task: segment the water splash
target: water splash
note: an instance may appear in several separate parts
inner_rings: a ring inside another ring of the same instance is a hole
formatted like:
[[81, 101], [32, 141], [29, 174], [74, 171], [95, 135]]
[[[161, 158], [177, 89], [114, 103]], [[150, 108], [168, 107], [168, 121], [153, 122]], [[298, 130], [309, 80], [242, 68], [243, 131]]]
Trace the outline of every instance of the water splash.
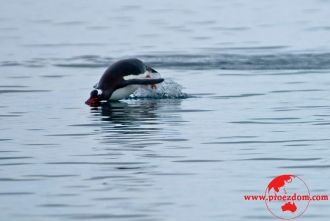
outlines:
[[186, 93], [182, 92], [183, 87], [179, 84], [171, 79], [166, 79], [160, 84], [158, 84], [156, 89], [152, 89], [151, 86], [144, 86], [135, 91], [129, 98], [132, 99], [150, 98], [157, 99], [181, 99], [189, 97]]
[[[156, 88], [152, 88], [149, 84], [148, 86], [143, 86], [134, 92], [129, 98], [132, 99], [142, 99], [146, 98], [159, 99], [181, 99], [186, 98], [189, 96], [181, 90], [184, 88], [178, 83], [171, 79], [165, 79], [161, 84], [156, 84]], [[159, 78], [161, 77], [159, 73], [150, 73], [152, 79], [153, 78]]]

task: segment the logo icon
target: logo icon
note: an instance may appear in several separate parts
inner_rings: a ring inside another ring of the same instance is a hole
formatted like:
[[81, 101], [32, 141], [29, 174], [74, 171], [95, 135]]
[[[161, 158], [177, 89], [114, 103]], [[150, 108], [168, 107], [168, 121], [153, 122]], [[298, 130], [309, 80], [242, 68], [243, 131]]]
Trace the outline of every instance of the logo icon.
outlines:
[[310, 192], [308, 187], [304, 181], [299, 177], [295, 175], [291, 174], [286, 174], [275, 177], [271, 180], [267, 187], [265, 191], [265, 203], [270, 213], [276, 217], [281, 219], [288, 220], [296, 218], [302, 215], [307, 209], [309, 205], [310, 201]]

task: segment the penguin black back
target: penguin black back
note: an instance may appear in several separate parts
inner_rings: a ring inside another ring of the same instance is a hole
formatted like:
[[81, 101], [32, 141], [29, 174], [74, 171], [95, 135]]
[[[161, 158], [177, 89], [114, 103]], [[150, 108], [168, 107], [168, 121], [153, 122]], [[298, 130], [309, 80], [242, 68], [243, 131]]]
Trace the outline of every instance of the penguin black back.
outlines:
[[130, 58], [132, 59], [127, 59], [121, 60], [111, 65], [104, 73], [100, 80], [97, 88], [103, 90], [105, 90], [115, 83], [119, 83], [123, 78], [124, 77], [128, 75], [138, 75], [144, 73], [146, 70], [146, 66], [141, 60], [134, 58]]

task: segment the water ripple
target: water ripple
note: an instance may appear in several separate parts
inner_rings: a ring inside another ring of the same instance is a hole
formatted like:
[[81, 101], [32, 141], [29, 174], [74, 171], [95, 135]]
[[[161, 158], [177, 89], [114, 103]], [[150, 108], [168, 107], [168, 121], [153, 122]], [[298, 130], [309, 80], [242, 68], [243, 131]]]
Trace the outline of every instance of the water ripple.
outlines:
[[52, 214], [54, 215], [49, 214], [46, 216], [51, 216], [61, 218], [63, 219], [64, 218], [80, 220], [86, 220], [105, 219], [112, 219], [116, 220], [121, 219], [132, 219], [147, 218], [148, 216], [149, 215], [139, 214], [121, 214], [123, 215], [117, 214], [108, 214], [94, 213], [96, 214], [88, 213], [78, 213], [76, 214]]
[[31, 192], [0, 192], [0, 196], [10, 196], [25, 195], [32, 195], [36, 193]]
[[311, 161], [320, 160], [323, 158], [284, 158], [268, 157], [261, 157], [259, 158], [240, 159], [235, 160], [237, 161]]
[[220, 99], [225, 99], [240, 98], [253, 97], [258, 96], [262, 96], [266, 94], [260, 93], [245, 93], [247, 94], [231, 95], [215, 96], [211, 96], [211, 98]]
[[329, 169], [330, 167], [330, 165], [301, 165], [297, 166], [282, 166], [278, 168], [293, 169]]
[[51, 164], [68, 165], [134, 165], [139, 164], [137, 165], [143, 164], [147, 164], [144, 162], [94, 162], [78, 161], [80, 162], [74, 161], [64, 161], [62, 162], [48, 162], [45, 164]]
[[0, 94], [9, 93], [34, 93], [39, 92], [37, 93], [42, 92], [49, 92], [52, 90], [17, 90], [11, 89], [13, 90], [0, 90]]
[[222, 160], [215, 160], [201, 159], [197, 159], [193, 160], [194, 159], [190, 160], [176, 160], [171, 162], [187, 163], [210, 163], [221, 162], [225, 162]]
[[231, 141], [222, 141], [206, 142], [202, 144], [264, 144], [281, 143], [291, 143], [312, 142], [316, 142], [329, 141], [330, 139], [294, 139], [292, 140], [254, 140], [249, 140]]
[[[149, 64], [157, 68], [176, 69], [203, 70], [221, 69], [230, 70], [312, 70], [310, 71], [304, 71], [297, 74], [312, 74], [316, 70], [323, 70], [330, 69], [330, 53], [280, 53], [270, 54], [264, 53], [258, 54], [251, 54], [250, 51], [265, 50], [263, 47], [249, 48], [227, 48], [209, 49], [206, 53], [202, 51], [195, 55], [189, 54], [175, 53], [144, 55], [134, 55], [145, 61]], [[38, 59], [20, 62], [16, 61], [1, 61], [0, 66], [11, 66], [40, 67], [48, 65], [53, 65], [58, 67], [77, 68], [107, 68], [113, 61], [118, 59], [107, 57], [103, 57], [96, 55], [86, 55], [84, 56], [79, 56], [63, 59], [60, 58]], [[43, 44], [41, 45], [30, 45], [33, 46], [49, 47], [70, 46], [77, 47], [77, 44]], [[103, 46], [103, 44], [97, 45], [88, 43], [84, 44], [80, 46]], [[285, 73], [275, 73], [273, 74], [289, 75], [298, 73], [292, 72]], [[216, 51], [224, 51], [227, 53], [219, 53]], [[240, 54], [234, 53], [240, 50]]]

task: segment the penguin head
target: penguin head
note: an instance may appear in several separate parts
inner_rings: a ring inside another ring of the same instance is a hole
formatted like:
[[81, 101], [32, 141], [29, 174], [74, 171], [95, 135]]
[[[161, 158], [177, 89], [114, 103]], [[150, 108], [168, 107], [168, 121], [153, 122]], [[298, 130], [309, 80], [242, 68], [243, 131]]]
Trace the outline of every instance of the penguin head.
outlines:
[[96, 107], [100, 105], [100, 101], [101, 101], [100, 95], [99, 95], [97, 90], [92, 90], [90, 94], [90, 98], [84, 103], [92, 107]]

